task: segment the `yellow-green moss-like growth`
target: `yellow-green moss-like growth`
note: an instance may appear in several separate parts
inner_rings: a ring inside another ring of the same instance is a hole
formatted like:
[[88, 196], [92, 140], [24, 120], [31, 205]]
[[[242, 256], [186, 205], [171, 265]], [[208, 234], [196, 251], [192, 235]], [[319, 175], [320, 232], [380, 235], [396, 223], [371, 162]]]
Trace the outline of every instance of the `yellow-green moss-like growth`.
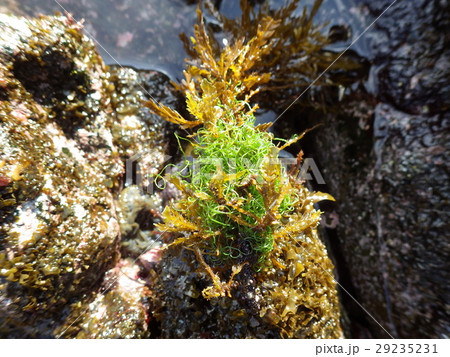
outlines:
[[[241, 1], [244, 16], [235, 22], [216, 15], [232, 39], [222, 48], [212, 34], [207, 34], [200, 9], [192, 45], [188, 47], [190, 58], [185, 74], [185, 79], [179, 87], [185, 94], [191, 118], [185, 118], [171, 108], [152, 102], [146, 103], [154, 112], [186, 129], [201, 126], [191, 137], [195, 157], [188, 169], [169, 178], [182, 193], [182, 199], [169, 205], [163, 212], [164, 222], [158, 229], [174, 234], [174, 239], [168, 247], [167, 260], [174, 259], [180, 279], [172, 282], [169, 274], [162, 274], [159, 285], [163, 332], [183, 330], [180, 325], [191, 324], [188, 336], [202, 336], [202, 332], [209, 331], [209, 321], [203, 319], [200, 325], [192, 320], [202, 304], [195, 297], [197, 286], [192, 280], [192, 271], [182, 269], [203, 269], [198, 276], [209, 276], [213, 283], [201, 292], [206, 299], [229, 297], [208, 302], [223, 319], [213, 322], [218, 336], [237, 336], [242, 337], [273, 336], [308, 338], [342, 338], [339, 307], [332, 264], [316, 231], [321, 212], [314, 208], [314, 202], [333, 198], [326, 194], [309, 191], [297, 177], [301, 159], [301, 152], [292, 168], [284, 168], [278, 157], [279, 151], [302, 138], [302, 134], [275, 146], [267, 125], [255, 126], [254, 112], [258, 107], [250, 102], [259, 91], [274, 88], [274, 84], [286, 78], [290, 69], [303, 78], [314, 76], [320, 67], [334, 60], [318, 53], [326, 41], [312, 24], [312, 17], [322, 1], [317, 1], [310, 15], [292, 16], [298, 0], [275, 12], [264, 6], [256, 16], [245, 1]], [[305, 67], [292, 65], [301, 53], [307, 56]], [[179, 299], [180, 289], [191, 291], [190, 299]], [[282, 82], [287, 86], [302, 86], [302, 80]], [[288, 27], [290, 22], [299, 27]]]
[[[234, 277], [248, 263], [256, 272], [269, 266], [285, 269], [285, 264], [280, 262], [274, 248], [281, 241], [295, 241], [296, 237], [316, 227], [320, 218], [320, 212], [314, 209], [313, 204], [324, 199], [332, 199], [330, 195], [308, 191], [297, 177], [298, 165], [287, 172], [278, 158], [279, 151], [300, 139], [303, 135], [292, 138], [282, 146], [273, 145], [273, 135], [267, 132], [268, 125], [254, 126], [255, 119], [253, 114], [257, 106], [250, 107], [250, 98], [258, 92], [261, 86], [270, 82], [271, 74], [261, 72], [272, 52], [280, 50], [287, 29], [281, 19], [291, 14], [295, 8], [292, 4], [272, 16], [260, 16], [260, 22], [252, 38], [239, 37], [232, 43], [226, 46], [217, 54], [215, 43], [206, 32], [200, 9], [198, 10], [199, 22], [195, 29], [191, 55], [197, 62], [188, 66], [182, 88], [186, 94], [188, 111], [192, 114], [192, 119], [186, 119], [170, 108], [150, 101], [146, 105], [163, 117], [186, 128], [203, 125], [195, 134], [194, 149], [195, 159], [188, 176], [174, 175], [170, 179], [184, 195], [182, 199], [166, 208], [163, 214], [165, 222], [159, 226], [160, 230], [179, 234], [171, 246], [180, 245], [195, 252], [197, 259], [212, 279], [213, 285], [203, 290], [203, 297], [208, 298], [230, 295]], [[308, 33], [312, 27], [310, 19], [303, 15], [304, 27], [296, 30]], [[302, 35], [306, 50], [308, 40]], [[313, 39], [316, 47], [321, 37]], [[248, 8], [244, 0], [243, 9]]]

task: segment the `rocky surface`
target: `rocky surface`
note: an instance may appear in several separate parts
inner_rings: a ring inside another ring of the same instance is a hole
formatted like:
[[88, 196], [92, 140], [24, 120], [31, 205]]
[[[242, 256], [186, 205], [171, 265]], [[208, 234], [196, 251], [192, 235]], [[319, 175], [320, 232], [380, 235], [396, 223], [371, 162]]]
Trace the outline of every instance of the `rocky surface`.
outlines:
[[[449, 168], [445, 158], [450, 146], [449, 127], [449, 55], [448, 36], [443, 35], [443, 28], [449, 25], [448, 9], [439, 1], [398, 2], [377, 24], [366, 40], [369, 46], [372, 66], [365, 86], [373, 95], [366, 93], [363, 87], [347, 89], [349, 96], [336, 103], [336, 109], [326, 115], [319, 113], [304, 114], [302, 126], [308, 127], [319, 121], [326, 124], [311, 134], [310, 147], [319, 163], [330, 193], [336, 198], [337, 202], [330, 245], [338, 259], [338, 271], [343, 284], [372, 316], [362, 310], [343, 292], [344, 301], [354, 325], [365, 326], [368, 330], [354, 327], [353, 336], [389, 337], [387, 333], [395, 337], [421, 338], [428, 337], [450, 337], [449, 317], [450, 313], [448, 279], [450, 246], [448, 240], [449, 203], [450, 191], [448, 176]], [[377, 16], [389, 5], [389, 1], [367, 2], [367, 8], [373, 16]]]
[[131, 260], [121, 260], [115, 267], [106, 273], [101, 289], [82, 301], [71, 305], [72, 312], [66, 319], [64, 324], [55, 330], [55, 336], [59, 338], [79, 338], [83, 339], [114, 338], [148, 338], [150, 334], [148, 323], [148, 312], [149, 308], [148, 301], [150, 294], [146, 286], [146, 282], [139, 277], [140, 267]]
[[297, 239], [297, 244], [292, 244], [292, 240], [286, 239], [286, 248], [280, 241], [277, 247], [278, 266], [265, 267], [255, 274], [252, 269], [244, 267], [243, 271], [235, 277], [236, 282], [230, 296], [208, 300], [202, 297], [202, 290], [209, 285], [209, 278], [199, 264], [193, 253], [187, 250], [170, 249], [163, 257], [161, 263], [156, 266], [155, 292], [153, 302], [155, 319], [161, 323], [161, 337], [168, 338], [343, 338], [343, 333], [340, 326], [340, 310], [333, 273], [333, 266], [327, 255], [326, 250], [315, 232], [308, 232]]
[[[1, 74], [2, 81], [1, 94], [1, 175], [3, 182], [1, 189], [1, 256], [2, 294], [5, 300], [2, 310], [9, 310], [16, 305], [34, 319], [37, 313], [48, 314], [49, 310], [59, 310], [69, 299], [90, 289], [101, 277], [100, 273], [115, 264], [119, 228], [111, 192], [107, 187], [113, 188], [122, 168], [117, 150], [113, 150], [112, 137], [108, 129], [109, 120], [106, 111], [99, 110], [107, 105], [105, 68], [90, 41], [64, 19], [43, 19], [28, 21], [2, 15], [0, 20]], [[23, 324], [23, 318], [2, 319], [2, 330], [15, 323]], [[51, 331], [38, 331], [46, 336]]]
[[[50, 337], [70, 312], [70, 305], [86, 300], [88, 296], [97, 290], [105, 272], [117, 263], [119, 255], [120, 232], [116, 198], [124, 183], [127, 160], [137, 154], [141, 169], [148, 175], [140, 181], [141, 187], [159, 170], [164, 162], [167, 143], [164, 123], [139, 104], [152, 95], [164, 101], [177, 100], [168, 90], [167, 79], [155, 72], [148, 72], [138, 75], [133, 69], [115, 68], [109, 69], [104, 65], [93, 44], [81, 31], [78, 25], [66, 17], [44, 17], [32, 20], [0, 15], [0, 182], [0, 335], [10, 337]], [[116, 299], [105, 295], [104, 299]]]
[[[152, 178], [168, 160], [167, 126], [142, 106], [142, 101], [152, 97], [175, 108], [178, 100], [167, 87], [167, 78], [154, 72], [138, 73], [128, 68], [106, 68], [93, 44], [70, 17], [43, 17], [33, 20], [0, 15], [1, 118], [0, 135], [2, 139], [0, 174], [1, 181], [0, 260], [0, 333], [6, 337], [146, 338], [154, 331], [154, 337], [340, 337], [339, 310], [331, 264], [316, 234], [298, 238], [298, 248], [280, 250], [293, 251], [287, 256], [282, 252], [277, 259], [285, 262], [284, 270], [269, 269], [255, 279], [254, 274], [241, 274], [236, 299], [225, 298], [207, 302], [193, 286], [208, 282], [198, 277], [196, 262], [188, 264], [168, 255], [160, 265], [161, 251], [153, 224], [159, 221], [162, 205], [173, 193], [165, 191], [162, 197], [153, 191]], [[197, 309], [187, 306], [179, 297], [191, 296]], [[220, 324], [214, 335], [208, 335], [213, 322]], [[302, 246], [315, 246], [313, 252], [301, 253]], [[173, 316], [179, 316], [174, 322], [186, 330], [173, 329]], [[202, 313], [205, 304], [212, 304], [207, 316]], [[147, 287], [156, 284], [153, 296]], [[311, 289], [311, 295], [301, 293], [302, 289]], [[169, 280], [166, 273], [176, 269]], [[206, 320], [200, 321], [197, 314], [202, 314]], [[297, 303], [303, 307], [297, 314]]]
[[[139, 189], [149, 190], [150, 178], [167, 160], [165, 125], [139, 104], [151, 95], [171, 106], [176, 104], [165, 77], [155, 72], [138, 73], [130, 68], [106, 68], [93, 46], [74, 22], [64, 17], [27, 20], [0, 15], [0, 262], [0, 336], [5, 337], [142, 337], [197, 337], [279, 337], [281, 332], [274, 322], [255, 313], [254, 301], [261, 291], [248, 300], [240, 290], [233, 299], [211, 302], [199, 298], [204, 285], [188, 252], [175, 259], [167, 257], [157, 266], [160, 255], [153, 226], [162, 201], [158, 195], [144, 196]], [[446, 157], [449, 146], [448, 36], [444, 35], [450, 18], [444, 1], [398, 2], [357, 45], [373, 63], [366, 83], [344, 90], [342, 100], [327, 114], [302, 111], [303, 122], [292, 127], [284, 117], [285, 137], [321, 122], [326, 123], [302, 141], [303, 148], [313, 150], [330, 192], [338, 201], [329, 221], [330, 247], [337, 262], [340, 281], [372, 316], [368, 315], [343, 292], [342, 297], [351, 322], [347, 334], [356, 337], [410, 337], [446, 337], [450, 336], [448, 273], [448, 200], [450, 195]], [[127, 30], [104, 34], [89, 26], [88, 30], [127, 54], [131, 45], [149, 40], [145, 61], [152, 56], [152, 41], [161, 37], [151, 31], [143, 35]], [[369, 3], [361, 0], [356, 8], [359, 15], [378, 16], [391, 2], [382, 0]], [[94, 18], [105, 11], [83, 1], [78, 5], [86, 18]], [[27, 8], [12, 0], [7, 0], [6, 9], [18, 13], [56, 10]], [[154, 248], [138, 260], [139, 266], [128, 260], [119, 261], [119, 254], [136, 258], [145, 247]], [[144, 285], [153, 285], [158, 272], [158, 297], [152, 296]], [[125, 182], [141, 185], [119, 194]], [[336, 330], [324, 328], [322, 337], [337, 336]], [[125, 12], [133, 10], [124, 2]], [[177, 53], [174, 64], [182, 61]], [[167, 51], [159, 60], [165, 63]]]

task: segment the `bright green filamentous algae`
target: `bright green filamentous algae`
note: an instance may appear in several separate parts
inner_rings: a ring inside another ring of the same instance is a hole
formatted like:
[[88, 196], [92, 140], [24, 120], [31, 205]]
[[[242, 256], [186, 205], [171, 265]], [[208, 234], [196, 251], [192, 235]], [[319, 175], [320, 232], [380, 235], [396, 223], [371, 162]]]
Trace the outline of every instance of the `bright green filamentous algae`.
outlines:
[[[173, 175], [170, 179], [183, 194], [183, 198], [167, 207], [163, 213], [164, 223], [158, 226], [161, 231], [175, 233], [175, 238], [168, 248], [180, 245], [195, 252], [198, 261], [211, 278], [213, 284], [202, 291], [206, 299], [230, 295], [234, 278], [247, 264], [255, 273], [270, 267], [286, 268], [276, 253], [283, 249], [284, 243], [316, 227], [320, 219], [320, 212], [313, 208], [314, 202], [333, 198], [326, 194], [308, 191], [297, 177], [301, 157], [300, 153], [296, 165], [287, 172], [278, 158], [279, 151], [300, 139], [303, 135], [287, 140], [282, 146], [273, 144], [273, 135], [267, 131], [269, 125], [255, 126], [254, 112], [258, 105], [251, 106], [251, 98], [262, 90], [267, 90], [290, 70], [304, 76], [314, 76], [319, 68], [335, 58], [319, 52], [327, 42], [312, 23], [312, 17], [322, 1], [317, 1], [310, 15], [293, 16], [298, 0], [274, 13], [265, 7], [255, 15], [246, 1], [242, 1], [243, 15], [240, 29], [227, 19], [220, 18], [224, 27], [231, 35], [230, 44], [221, 48], [216, 40], [207, 33], [200, 9], [192, 45], [188, 51], [192, 58], [185, 72], [185, 79], [179, 87], [185, 94], [188, 110], [193, 117], [186, 119], [169, 107], [149, 101], [147, 106], [166, 119], [185, 128], [202, 127], [192, 134], [195, 158], [188, 177]], [[294, 58], [305, 55], [322, 60], [317, 66], [305, 65], [289, 68], [289, 53]], [[282, 61], [287, 67], [280, 69], [276, 61]], [[272, 74], [267, 71], [278, 67]]]

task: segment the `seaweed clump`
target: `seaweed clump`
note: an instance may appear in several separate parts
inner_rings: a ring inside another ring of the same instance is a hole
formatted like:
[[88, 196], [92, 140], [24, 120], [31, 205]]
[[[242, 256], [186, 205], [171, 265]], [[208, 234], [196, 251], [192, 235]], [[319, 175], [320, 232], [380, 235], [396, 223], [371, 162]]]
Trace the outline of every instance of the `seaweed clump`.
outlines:
[[[300, 0], [292, 0], [278, 9], [272, 9], [267, 1], [255, 8], [251, 1], [240, 0], [242, 14], [240, 18], [232, 19], [216, 11], [209, 1], [204, 2], [214, 19], [214, 24], [219, 26], [224, 36], [214, 36], [218, 26], [205, 26], [205, 30], [197, 40], [202, 43], [209, 42], [202, 53], [198, 51], [195, 44], [184, 33], [179, 35], [191, 60], [201, 65], [196, 67], [208, 66], [209, 57], [220, 58], [225, 51], [232, 62], [238, 52], [233, 52], [259, 38], [261, 47], [256, 46], [257, 42], [251, 45], [252, 49], [245, 57], [245, 61], [237, 61], [233, 64], [238, 67], [237, 71], [230, 68], [237, 75], [250, 82], [257, 79], [259, 86], [259, 93], [254, 99], [262, 106], [272, 109], [275, 105], [281, 108], [295, 103], [304, 106], [317, 106], [314, 99], [316, 87], [322, 89], [319, 98], [323, 96], [323, 87], [336, 87], [353, 81], [355, 76], [360, 77], [363, 69], [360, 61], [353, 56], [343, 55], [327, 49], [327, 45], [337, 41], [331, 34], [324, 34], [325, 24], [315, 24], [314, 19], [323, 1], [315, 0], [309, 11], [305, 7], [300, 15], [296, 15]], [[234, 45], [223, 47], [223, 43], [234, 43]], [[300, 94], [304, 94], [293, 103], [292, 100]], [[308, 92], [302, 93], [308, 86], [312, 86]], [[214, 72], [217, 68], [211, 67], [212, 74], [219, 74]], [[261, 78], [249, 76], [250, 71], [253, 75]], [[230, 61], [222, 63], [226, 66]], [[266, 23], [270, 18], [271, 24]]]
[[[298, 176], [302, 152], [290, 168], [284, 167], [278, 156], [280, 151], [301, 139], [304, 133], [274, 145], [268, 124], [255, 126], [254, 112], [259, 107], [249, 102], [258, 92], [273, 81], [265, 62], [282, 42], [278, 36], [286, 36], [285, 17], [292, 13], [298, 1], [294, 1], [275, 16], [261, 15], [259, 23], [249, 39], [236, 32], [236, 38], [219, 50], [216, 42], [207, 32], [200, 8], [190, 53], [192, 58], [185, 72], [185, 80], [179, 87], [186, 95], [187, 108], [192, 117], [187, 119], [167, 106], [150, 101], [146, 105], [162, 117], [187, 129], [202, 126], [190, 137], [195, 160], [188, 164], [188, 169], [170, 177], [170, 181], [182, 192], [182, 199], [166, 207], [163, 213], [164, 223], [157, 226], [161, 231], [174, 233], [175, 238], [168, 246], [169, 258], [181, 254], [186, 259], [185, 250], [193, 252], [202, 275], [208, 275], [213, 284], [202, 289], [201, 295], [208, 300], [227, 296], [233, 298], [234, 290], [240, 299], [238, 306], [218, 304], [227, 311], [233, 310], [232, 315], [259, 319], [254, 325], [269, 324], [283, 337], [340, 337], [338, 301], [332, 271], [333, 267], [317, 234], [316, 228], [319, 223], [321, 212], [313, 207], [317, 201], [333, 198], [327, 194], [308, 190]], [[165, 303], [165, 316], [170, 315], [169, 308], [184, 309], [168, 298]], [[310, 24], [300, 31], [308, 31], [312, 28]], [[193, 291], [193, 298], [198, 300], [199, 294]], [[246, 0], [240, 6], [247, 8]]]

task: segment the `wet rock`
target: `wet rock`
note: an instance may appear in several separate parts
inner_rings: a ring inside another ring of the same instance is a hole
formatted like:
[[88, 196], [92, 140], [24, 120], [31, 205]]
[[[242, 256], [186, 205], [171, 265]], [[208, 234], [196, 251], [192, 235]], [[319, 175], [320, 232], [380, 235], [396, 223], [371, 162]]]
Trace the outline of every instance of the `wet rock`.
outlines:
[[115, 268], [107, 272], [100, 291], [84, 301], [73, 305], [71, 315], [66, 319], [65, 323], [54, 332], [57, 337], [72, 338], [145, 338], [150, 336], [147, 322], [148, 298], [150, 294], [146, 287], [146, 283], [138, 277], [140, 268], [130, 260], [122, 260]]
[[[165, 126], [159, 118], [140, 106], [140, 101], [154, 95], [160, 100], [175, 101], [175, 97], [168, 91], [168, 78], [151, 70], [140, 75], [132, 69], [114, 68], [108, 69], [99, 56], [92, 41], [82, 34], [81, 28], [68, 17], [45, 17], [29, 20], [0, 14], [0, 192], [0, 335], [10, 337], [53, 337], [56, 326], [62, 325], [72, 308], [97, 292], [105, 272], [116, 264], [119, 256], [120, 232], [115, 201], [126, 179], [127, 160], [137, 155], [147, 179], [139, 181], [140, 188], [163, 166], [167, 141]], [[105, 291], [103, 297], [97, 296], [98, 306], [121, 300]], [[96, 336], [113, 336], [109, 334], [97, 330]]]
[[280, 242], [275, 249], [278, 253], [273, 253], [280, 265], [267, 267], [256, 273], [247, 266], [237, 276], [231, 293], [233, 297], [224, 297], [207, 300], [202, 296], [202, 291], [210, 283], [209, 278], [199, 264], [193, 253], [187, 250], [170, 249], [155, 269], [157, 274], [153, 304], [155, 317], [160, 323], [161, 337], [167, 338], [343, 338], [340, 322], [340, 314], [333, 273], [333, 266], [326, 254], [326, 250], [316, 233], [312, 232], [298, 238], [298, 244], [293, 244], [289, 239], [285, 242]]
[[[448, 267], [447, 257], [450, 248], [444, 237], [446, 233], [445, 223], [448, 219], [447, 205], [450, 194], [448, 183], [448, 168], [443, 157], [449, 146], [448, 130], [449, 118], [412, 116], [396, 110], [387, 104], [379, 104], [372, 115], [359, 113], [359, 117], [327, 116], [325, 128], [315, 135], [314, 144], [329, 190], [337, 200], [336, 214], [338, 218], [337, 231], [346, 268], [350, 274], [355, 288], [355, 297], [391, 335], [406, 337], [440, 337], [448, 334], [448, 308], [445, 297], [450, 293], [445, 283]], [[378, 324], [367, 314], [367, 321], [374, 336], [387, 336]], [[352, 307], [353, 314], [366, 315], [358, 307]], [[361, 125], [367, 120], [371, 123], [372, 118], [374, 127]], [[433, 142], [431, 146], [424, 144]]]
[[[1, 115], [0, 136], [2, 141], [0, 171], [6, 185], [1, 186], [0, 255], [0, 272], [4, 279], [1, 290], [5, 297], [20, 310], [45, 314], [62, 309], [69, 299], [79, 296], [93, 287], [107, 268], [114, 264], [119, 228], [115, 212], [112, 193], [108, 188], [117, 185], [117, 176], [122, 170], [120, 158], [113, 146], [112, 137], [108, 129], [108, 115], [103, 109], [109, 101], [106, 89], [106, 70], [92, 43], [64, 18], [44, 18], [32, 21], [0, 15], [0, 67], [2, 80], [0, 109]], [[39, 331], [44, 337], [52, 331]]]
[[159, 235], [153, 224], [162, 222], [159, 213], [162, 212], [162, 198], [157, 194], [152, 195], [144, 194], [135, 184], [124, 189], [120, 194], [118, 199], [120, 226], [122, 238], [121, 247], [123, 255], [138, 258], [143, 253], [153, 248], [158, 248], [161, 244], [159, 240]]
[[166, 154], [169, 150], [170, 141], [173, 137], [172, 126], [143, 106], [142, 102], [154, 98], [160, 98], [161, 102], [177, 107], [178, 99], [170, 85], [168, 77], [158, 72], [152, 71], [137, 71], [131, 68], [126, 68], [119, 66], [112, 66], [109, 70], [109, 80], [115, 90], [111, 93], [112, 115], [115, 119], [111, 125], [111, 132], [120, 155], [125, 162], [125, 186], [138, 185], [140, 190], [150, 194], [158, 190], [153, 178], [172, 157]]
[[[391, 15], [380, 18], [376, 25], [376, 35], [371, 36], [371, 44], [376, 72], [379, 98], [390, 103], [396, 108], [410, 114], [437, 114], [448, 110], [450, 103], [450, 87], [448, 81], [450, 74], [449, 64], [450, 60], [450, 54], [448, 50], [449, 38], [444, 35], [449, 25], [449, 18], [450, 12], [445, 1], [430, 1], [420, 0], [413, 3], [407, 2], [400, 2], [391, 9]], [[388, 1], [378, 1], [367, 3], [373, 14], [377, 15], [391, 3]]]
[[[441, 338], [450, 336], [449, 316], [448, 257], [450, 250], [446, 225], [449, 219], [448, 206], [450, 191], [448, 176], [449, 167], [444, 157], [450, 146], [448, 104], [448, 77], [449, 59], [448, 38], [442, 35], [442, 28], [448, 25], [448, 12], [439, 1], [400, 2], [377, 22], [375, 31], [370, 35], [371, 53], [373, 65], [366, 87], [371, 89], [376, 97], [364, 94], [364, 90], [354, 88], [352, 97], [344, 97], [337, 110], [329, 113], [304, 114], [304, 127], [310, 127], [318, 121], [326, 124], [310, 135], [309, 148], [317, 160], [330, 192], [337, 200], [333, 238], [330, 244], [338, 254], [338, 269], [341, 281], [369, 313], [365, 312], [343, 293], [344, 303], [354, 324], [366, 326], [370, 332], [353, 332], [357, 335], [383, 337], [423, 338], [428, 337]], [[391, 2], [377, 1], [367, 5], [375, 17]]]

